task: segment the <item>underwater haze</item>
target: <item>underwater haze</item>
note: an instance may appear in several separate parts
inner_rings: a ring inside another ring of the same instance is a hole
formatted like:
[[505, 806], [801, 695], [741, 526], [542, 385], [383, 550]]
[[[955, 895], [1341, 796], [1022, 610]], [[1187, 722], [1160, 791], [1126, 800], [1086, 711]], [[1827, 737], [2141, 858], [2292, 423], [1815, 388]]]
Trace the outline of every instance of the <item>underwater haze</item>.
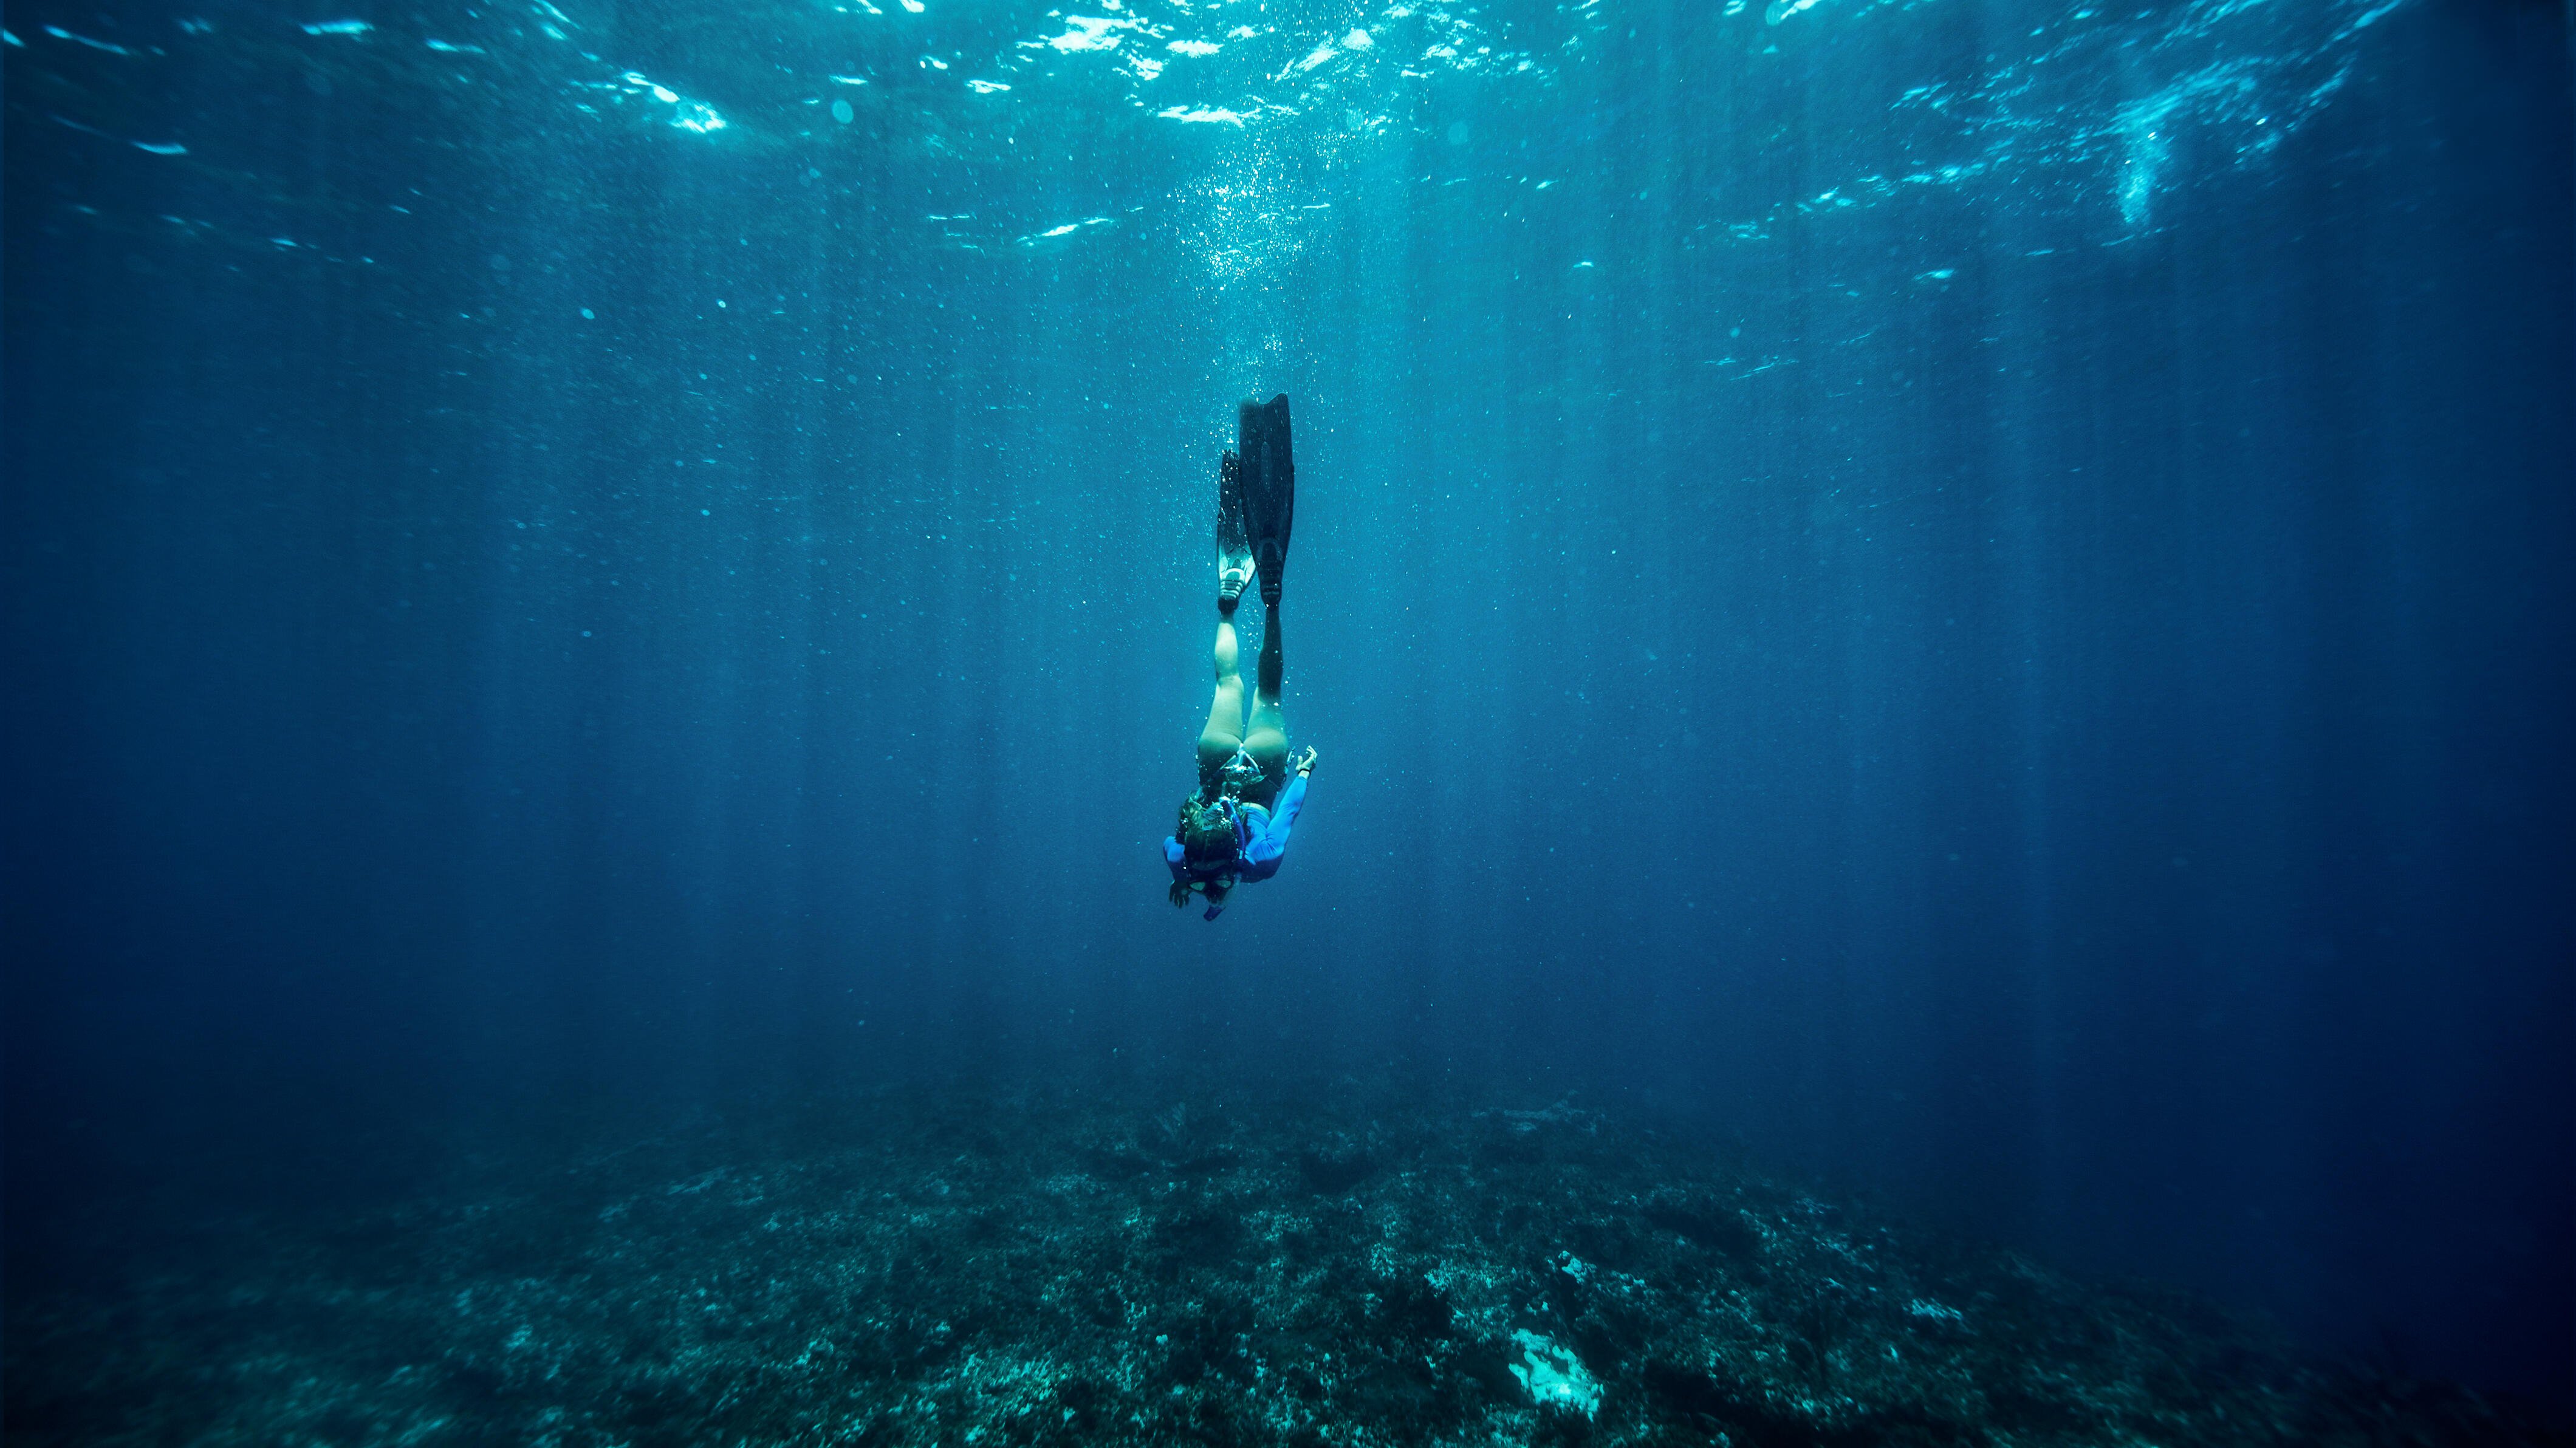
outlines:
[[[1617, 1317], [1593, 1270], [1722, 1305], [1726, 1281], [1839, 1293], [1861, 1268], [1790, 1229], [1829, 1200], [2083, 1282], [2154, 1283], [2376, 1382], [2450, 1380], [2562, 1429], [2576, 1404], [2576, 770], [2576, 121], [2566, 12], [2526, 0], [1111, 0], [1055, 11], [1034, 0], [214, 0], [176, 8], [23, 0], [5, 17], [6, 397], [0, 572], [10, 784], [1, 886], [10, 1436], [52, 1441], [460, 1441], [834, 1441], [728, 1415], [759, 1392], [564, 1407], [521, 1351], [552, 1319], [458, 1283], [610, 1282], [613, 1260], [685, 1267], [732, 1227], [646, 1220], [743, 1190], [743, 1242], [844, 1192], [993, 1204], [891, 1302], [959, 1292], [987, 1231], [1098, 1203], [1051, 1242], [1159, 1221], [1167, 1284], [1269, 1251], [1288, 1198], [1527, 1236], [1532, 1286], [1350, 1238], [1351, 1341], [1395, 1333], [1365, 1405], [1321, 1368], [1278, 1441], [1467, 1441], [1468, 1423], [1632, 1441], [1900, 1441], [1852, 1349], [1820, 1308], [1741, 1359]], [[1208, 704], [1215, 474], [1243, 397], [1292, 397], [1301, 498], [1281, 614], [1288, 736], [1319, 758], [1285, 866], [1210, 922], [1170, 906], [1162, 857]], [[946, 1387], [882, 1388], [1016, 1357], [1006, 1314], [925, 1309], [831, 1400], [948, 1425], [1046, 1420], [1105, 1442], [1170, 1394], [1281, 1389], [1259, 1308], [1186, 1331], [1134, 1307], [1129, 1364]], [[249, 1273], [330, 1256], [303, 1331], [377, 1292], [425, 1304], [324, 1417], [217, 1359]], [[1885, 1316], [1936, 1356], [2015, 1340], [1922, 1266]], [[1599, 1189], [1653, 1225], [1550, 1237], [1546, 1202]], [[1978, 1441], [2088, 1441], [2071, 1407]]]

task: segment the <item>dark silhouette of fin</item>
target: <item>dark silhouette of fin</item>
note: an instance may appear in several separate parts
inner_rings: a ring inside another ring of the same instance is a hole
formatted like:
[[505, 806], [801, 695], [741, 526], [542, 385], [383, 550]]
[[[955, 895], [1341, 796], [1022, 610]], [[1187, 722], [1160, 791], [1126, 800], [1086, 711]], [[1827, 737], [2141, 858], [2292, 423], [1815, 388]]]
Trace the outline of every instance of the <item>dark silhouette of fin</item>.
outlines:
[[1239, 405], [1239, 466], [1246, 531], [1265, 606], [1278, 604], [1293, 520], [1294, 468], [1289, 398], [1281, 393], [1266, 404], [1248, 400]]

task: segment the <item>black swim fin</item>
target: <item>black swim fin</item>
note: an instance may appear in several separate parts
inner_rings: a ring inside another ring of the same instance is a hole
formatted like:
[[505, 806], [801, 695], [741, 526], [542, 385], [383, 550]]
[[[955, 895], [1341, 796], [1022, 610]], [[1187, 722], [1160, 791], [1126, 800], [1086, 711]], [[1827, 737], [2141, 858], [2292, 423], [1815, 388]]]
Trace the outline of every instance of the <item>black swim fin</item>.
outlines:
[[1289, 399], [1280, 393], [1266, 404], [1248, 400], [1239, 405], [1239, 463], [1246, 529], [1265, 606], [1278, 605], [1293, 519], [1294, 468]]

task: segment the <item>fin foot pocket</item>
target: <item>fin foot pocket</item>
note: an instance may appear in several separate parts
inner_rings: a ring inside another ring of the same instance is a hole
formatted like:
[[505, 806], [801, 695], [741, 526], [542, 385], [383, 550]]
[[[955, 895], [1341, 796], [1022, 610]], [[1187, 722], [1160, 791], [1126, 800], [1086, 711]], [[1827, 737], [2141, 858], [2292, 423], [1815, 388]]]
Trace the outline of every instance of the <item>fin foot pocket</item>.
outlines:
[[1218, 602], [1221, 615], [1231, 616], [1253, 572], [1252, 549], [1246, 534], [1240, 460], [1236, 451], [1226, 451], [1221, 455], [1216, 528], [1218, 555], [1219, 589]]

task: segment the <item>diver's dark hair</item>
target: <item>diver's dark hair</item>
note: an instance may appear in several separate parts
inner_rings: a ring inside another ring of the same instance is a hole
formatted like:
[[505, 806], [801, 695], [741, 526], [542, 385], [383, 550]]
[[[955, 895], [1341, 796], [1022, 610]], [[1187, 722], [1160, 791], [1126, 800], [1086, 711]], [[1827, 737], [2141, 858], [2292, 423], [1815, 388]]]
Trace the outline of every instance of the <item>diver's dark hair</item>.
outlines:
[[1210, 799], [1203, 792], [1186, 798], [1180, 808], [1175, 834], [1183, 847], [1185, 860], [1193, 865], [1211, 865], [1232, 861], [1238, 852], [1238, 842], [1233, 818], [1221, 799]]

